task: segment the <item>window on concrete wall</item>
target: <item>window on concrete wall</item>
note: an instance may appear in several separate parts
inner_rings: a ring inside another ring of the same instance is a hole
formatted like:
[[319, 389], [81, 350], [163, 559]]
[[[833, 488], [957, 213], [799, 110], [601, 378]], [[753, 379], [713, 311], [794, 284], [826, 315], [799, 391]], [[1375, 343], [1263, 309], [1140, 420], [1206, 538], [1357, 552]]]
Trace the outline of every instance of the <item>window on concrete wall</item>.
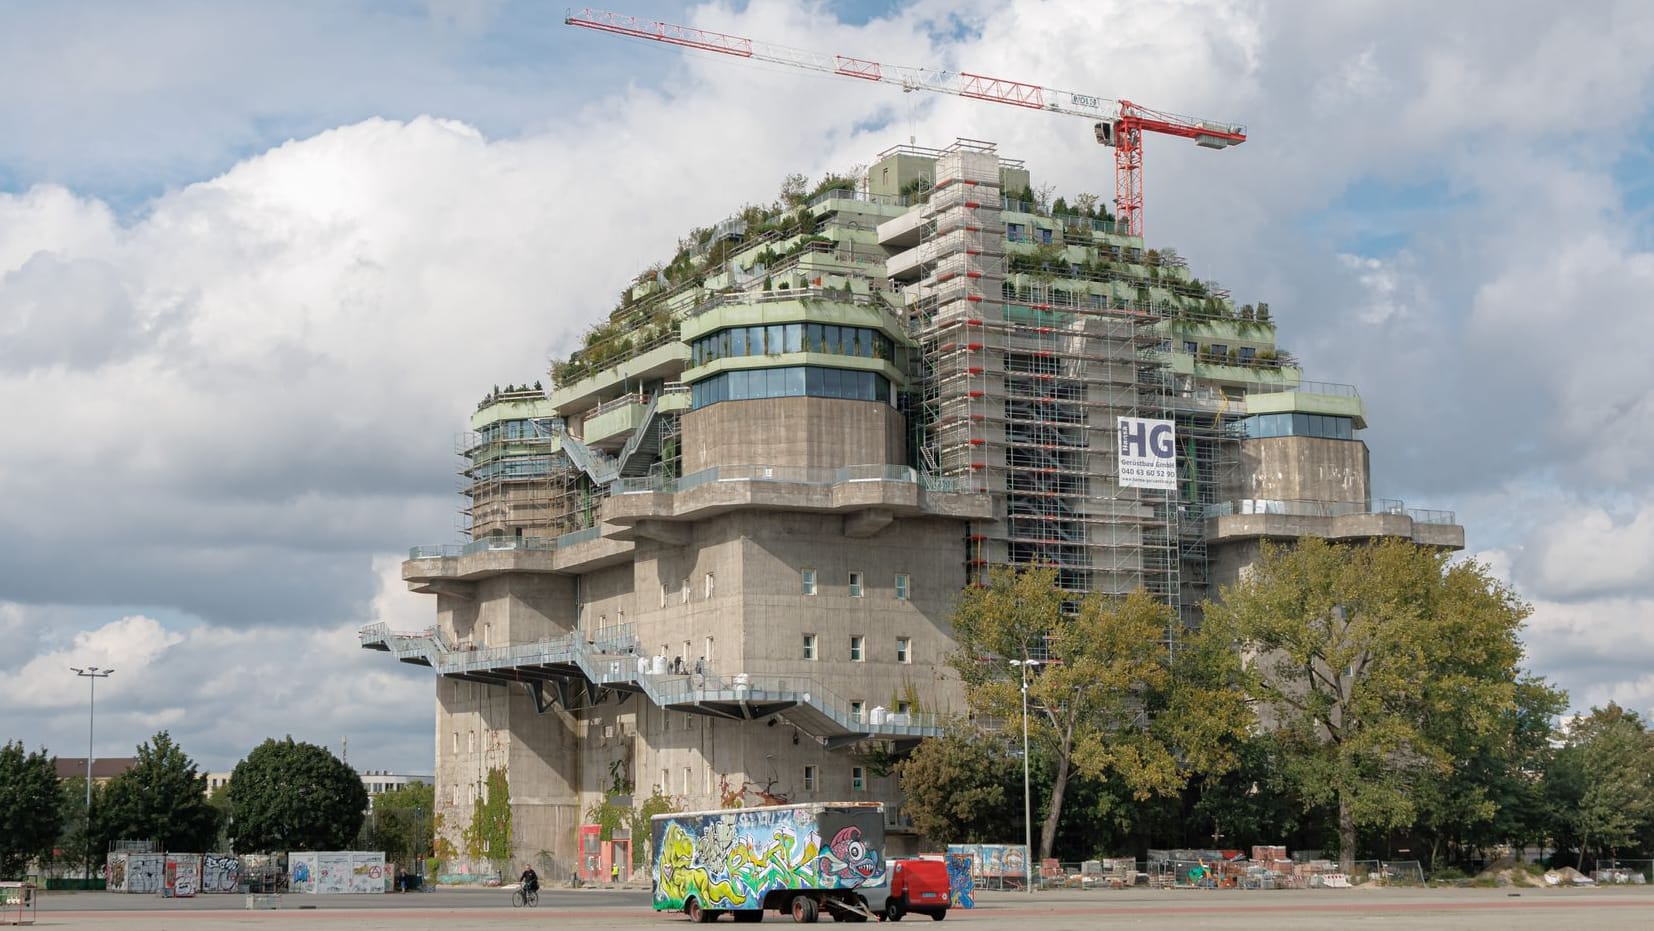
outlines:
[[897, 573], [894, 578], [894, 589], [896, 600], [908, 600], [910, 596], [910, 575], [906, 573]]
[[865, 702], [861, 700], [852, 700], [850, 703], [850, 716], [853, 721], [859, 723], [864, 721]]
[[801, 584], [802, 594], [808, 596], [812, 596], [816, 594], [816, 571], [812, 568], [801, 569]]
[[853, 766], [851, 769], [851, 790], [857, 792], [864, 791], [866, 786], [865, 768], [861, 766]]
[[474, 753], [476, 750], [476, 732], [473, 730], [468, 731], [467, 750], [468, 753]]
[[898, 701], [896, 704], [896, 713], [901, 714], [905, 714], [909, 713], [911, 706], [910, 702], [906, 701]]
[[804, 791], [812, 792], [817, 789], [818, 775], [818, 767], [814, 765], [805, 765], [803, 769], [803, 787]]
[[704, 597], [709, 599], [713, 596], [715, 589], [715, 578], [713, 573], [709, 572], [705, 574], [705, 592]]
[[689, 602], [690, 586], [688, 577], [684, 577], [681, 582], [681, 603], [686, 604]]
[[670, 794], [671, 788], [669, 770], [663, 767], [660, 772], [659, 790], [661, 794], [666, 795]]
[[803, 659], [813, 661], [817, 659], [817, 636], [812, 633], [803, 634]]
[[896, 639], [896, 655], [898, 663], [908, 664], [912, 662], [911, 642], [910, 638], [902, 637]]
[[458, 731], [456, 730], [452, 732], [452, 754], [458, 754], [459, 750]]
[[668, 585], [663, 579], [660, 586], [660, 607], [663, 609], [666, 605], [668, 594]]
[[704, 658], [707, 665], [710, 666], [715, 662], [715, 641], [713, 637], [707, 636], [704, 642]]
[[854, 571], [849, 573], [849, 595], [852, 597], [861, 597], [863, 594], [863, 573]]
[[682, 795], [687, 796], [691, 794], [692, 786], [692, 767], [685, 766], [682, 770], [681, 791]]
[[859, 662], [864, 660], [864, 655], [865, 639], [863, 635], [852, 635], [850, 639], [850, 660], [854, 662]]

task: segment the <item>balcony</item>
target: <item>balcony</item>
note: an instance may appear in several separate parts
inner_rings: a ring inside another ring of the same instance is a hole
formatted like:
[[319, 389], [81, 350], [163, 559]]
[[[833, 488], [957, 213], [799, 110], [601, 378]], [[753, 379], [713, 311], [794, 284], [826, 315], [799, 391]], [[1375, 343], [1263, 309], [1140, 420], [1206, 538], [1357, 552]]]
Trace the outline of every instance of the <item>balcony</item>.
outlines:
[[1366, 502], [1266, 499], [1242, 499], [1209, 505], [1205, 510], [1205, 538], [1212, 544], [1261, 539], [1288, 540], [1308, 536], [1339, 542], [1357, 542], [1395, 536], [1428, 546], [1457, 550], [1464, 548], [1464, 529], [1456, 523], [1456, 514], [1447, 510], [1409, 508], [1399, 499], [1375, 499]]

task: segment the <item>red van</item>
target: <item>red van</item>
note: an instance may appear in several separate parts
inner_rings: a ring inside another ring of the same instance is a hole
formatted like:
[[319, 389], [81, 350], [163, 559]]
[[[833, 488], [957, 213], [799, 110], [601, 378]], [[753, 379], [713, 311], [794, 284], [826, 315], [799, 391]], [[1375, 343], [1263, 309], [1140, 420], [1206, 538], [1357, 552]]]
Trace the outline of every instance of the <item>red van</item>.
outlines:
[[869, 893], [869, 905], [890, 921], [898, 921], [908, 913], [926, 914], [936, 921], [944, 920], [951, 902], [949, 880], [945, 863], [940, 860], [916, 859], [894, 859], [889, 862], [889, 882], [886, 899], [881, 909], [871, 898], [875, 890], [864, 888], [864, 892]]

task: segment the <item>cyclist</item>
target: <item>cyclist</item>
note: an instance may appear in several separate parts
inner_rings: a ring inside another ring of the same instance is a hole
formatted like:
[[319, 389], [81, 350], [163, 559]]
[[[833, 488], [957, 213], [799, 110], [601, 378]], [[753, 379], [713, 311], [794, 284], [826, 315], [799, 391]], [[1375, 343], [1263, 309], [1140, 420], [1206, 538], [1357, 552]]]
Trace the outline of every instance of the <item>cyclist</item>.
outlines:
[[520, 877], [521, 889], [525, 895], [531, 893], [537, 892], [539, 882], [537, 874], [531, 865], [526, 865]]

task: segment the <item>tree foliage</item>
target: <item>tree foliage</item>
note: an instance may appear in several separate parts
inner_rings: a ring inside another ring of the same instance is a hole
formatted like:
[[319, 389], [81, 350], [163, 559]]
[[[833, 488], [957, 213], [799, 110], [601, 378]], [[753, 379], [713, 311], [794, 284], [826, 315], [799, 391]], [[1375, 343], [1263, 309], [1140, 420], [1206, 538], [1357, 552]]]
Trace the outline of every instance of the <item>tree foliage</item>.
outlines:
[[31, 858], [49, 856], [61, 826], [62, 790], [53, 760], [42, 751], [25, 753], [22, 742], [8, 742], [0, 747], [0, 878], [20, 879]]
[[384, 851], [388, 861], [409, 864], [432, 849], [432, 826], [434, 822], [434, 787], [421, 781], [392, 788], [373, 797], [370, 814], [363, 828], [363, 849]]
[[994, 567], [987, 585], [965, 589], [952, 620], [959, 649], [950, 661], [963, 679], [973, 711], [1019, 724], [1023, 711], [1022, 677], [1026, 671], [1029, 738], [1053, 769], [1040, 841], [1040, 857], [1049, 857], [1062, 813], [1064, 795], [1073, 776], [1116, 779], [1136, 801], [1178, 793], [1194, 770], [1219, 773], [1233, 761], [1223, 745], [1243, 729], [1245, 719], [1239, 699], [1221, 678], [1227, 674], [1224, 650], [1198, 635], [1189, 635], [1189, 661], [1175, 669], [1172, 635], [1184, 640], [1170, 608], [1142, 591], [1118, 599], [1087, 595], [1070, 614], [1064, 607], [1069, 595], [1058, 587], [1054, 569]]
[[[1240, 683], [1280, 745], [1287, 774], [1305, 806], [1336, 804], [1340, 853], [1346, 867], [1354, 856], [1357, 827], [1397, 828], [1413, 824], [1420, 811], [1415, 791], [1429, 780], [1450, 777], [1476, 753], [1497, 748], [1509, 738], [1522, 650], [1516, 637], [1529, 608], [1476, 562], [1449, 563], [1447, 554], [1397, 540], [1346, 546], [1306, 537], [1290, 548], [1267, 545], [1248, 578], [1224, 591], [1221, 603], [1206, 605], [1205, 629], [1239, 647], [1246, 658]], [[1478, 817], [1487, 815], [1488, 798], [1463, 800]]]
[[485, 783], [473, 806], [472, 819], [464, 834], [467, 855], [475, 859], [486, 859], [497, 863], [509, 860], [513, 855], [512, 822], [509, 787], [504, 768], [490, 768]]
[[1558, 815], [1555, 827], [1558, 838], [1580, 850], [1582, 863], [1594, 854], [1620, 851], [1640, 844], [1654, 825], [1654, 737], [1637, 714], [1612, 703], [1572, 719], [1547, 781], [1548, 795]]
[[101, 830], [107, 839], [154, 840], [162, 850], [206, 851], [218, 837], [219, 813], [206, 797], [206, 777], [164, 730], [136, 748], [136, 765], [111, 779], [101, 792]]
[[369, 799], [358, 774], [323, 747], [293, 740], [290, 736], [281, 740], [267, 739], [233, 769], [228, 795], [233, 823], [230, 835], [238, 852], [344, 849], [359, 834]]
[[936, 844], [1000, 842], [1021, 835], [1022, 823], [1020, 803], [1022, 789], [1020, 768], [1009, 764], [1020, 756], [1020, 747], [1003, 735], [956, 728], [941, 738], [925, 741], [895, 767], [905, 801], [903, 809], [920, 835]]

